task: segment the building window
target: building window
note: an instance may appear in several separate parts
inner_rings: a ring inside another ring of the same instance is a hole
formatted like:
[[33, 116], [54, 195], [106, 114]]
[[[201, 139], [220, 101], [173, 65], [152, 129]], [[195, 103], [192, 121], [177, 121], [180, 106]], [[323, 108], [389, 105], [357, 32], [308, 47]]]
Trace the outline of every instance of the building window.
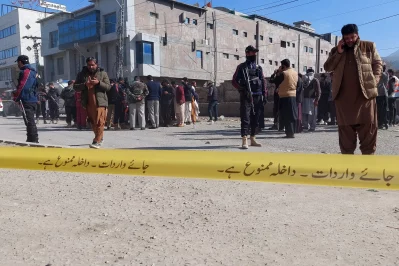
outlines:
[[14, 25], [9, 27], [8, 27], [1, 30], [0, 31], [0, 39], [5, 38], [12, 35], [16, 34], [16, 25]]
[[78, 41], [98, 41], [100, 38], [100, 14], [98, 10], [94, 10], [85, 14], [81, 16], [78, 16], [72, 19], [67, 20], [58, 24], [59, 38], [59, 43], [60, 49], [65, 49], [63, 48], [69, 47]]
[[197, 50], [196, 53], [196, 58], [200, 59], [201, 61], [201, 68], [203, 68], [203, 52], [199, 50]]
[[193, 25], [198, 25], [198, 23], [197, 19], [193, 19], [192, 22]]
[[273, 65], [273, 61], [271, 60], [269, 60], [269, 64], [272, 65]]
[[239, 55], [234, 55], [234, 57], [236, 60], [240, 60], [238, 59], [240, 58]]
[[308, 47], [306, 46], [304, 46], [304, 52], [308, 52]]
[[328, 55], [328, 51], [326, 51], [326, 55]]
[[263, 59], [261, 59], [261, 64], [264, 64], [265, 62], [265, 60]]
[[306, 72], [307, 70], [307, 66], [304, 66], [303, 68], [303, 72]]
[[273, 38], [270, 37], [269, 39], [269, 43], [273, 43]]
[[257, 35], [254, 35], [254, 39], [257, 40]]
[[154, 50], [153, 43], [149, 42], [137, 42], [136, 45], [136, 49], [137, 63], [140, 64], [148, 64], [153, 65], [154, 63]]
[[292, 47], [295, 48], [295, 43], [292, 43]]
[[229, 54], [225, 53], [223, 53], [223, 58], [228, 59], [229, 59]]
[[261, 34], [260, 36], [260, 40], [262, 40], [263, 42], [264, 38]]
[[[116, 14], [115, 12], [110, 14], [104, 15], [104, 33], [107, 34], [111, 33], [116, 32]], [[151, 16], [151, 11], [150, 14]]]
[[190, 24], [190, 18], [185, 18], [184, 24], [185, 23], [186, 24]]
[[323, 52], [325, 51], [321, 50], [321, 54], [325, 53]]
[[64, 63], [63, 58], [57, 58], [57, 74], [59, 75], [63, 75], [64, 73]]
[[309, 53], [313, 53], [313, 48], [309, 47]]
[[8, 81], [12, 80], [11, 75], [11, 68], [7, 68], [5, 69], [1, 69], [0, 72], [0, 81]]
[[12, 48], [11, 48], [0, 51], [0, 60], [9, 58], [14, 57], [19, 55], [18, 52], [18, 47], [14, 47]]
[[49, 48], [54, 48], [58, 46], [58, 31], [53, 31], [49, 33]]
[[286, 48], [286, 42], [285, 41], [281, 41], [281, 46], [282, 48]]
[[149, 14], [151, 15], [149, 16], [157, 19], [159, 18], [159, 14], [154, 12], [150, 12]]
[[292, 64], [292, 68], [295, 68], [295, 64]]
[[248, 36], [248, 33], [247, 32], [243, 32], [243, 36], [246, 37]]
[[290, 42], [287, 42], [287, 46], [290, 47]]
[[238, 30], [234, 29], [231, 31], [233, 31], [233, 35], [238, 35]]
[[275, 61], [275, 66], [278, 66], [278, 61]]
[[207, 23], [207, 28], [209, 29], [213, 29], [213, 24], [211, 23]]
[[320, 68], [320, 72], [323, 72], [323, 68]]

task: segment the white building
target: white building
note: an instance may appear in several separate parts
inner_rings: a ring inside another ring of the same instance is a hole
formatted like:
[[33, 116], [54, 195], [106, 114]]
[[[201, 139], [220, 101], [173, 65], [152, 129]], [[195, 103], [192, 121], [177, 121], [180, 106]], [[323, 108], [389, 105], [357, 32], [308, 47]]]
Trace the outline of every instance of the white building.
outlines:
[[[35, 22], [46, 17], [46, 13], [38, 11], [22, 8], [15, 8], [9, 12], [0, 16], [0, 89], [14, 88], [14, 85], [17, 81], [19, 70], [15, 61], [19, 55], [26, 55], [30, 58], [30, 63], [36, 68], [34, 56], [33, 41], [32, 39], [23, 39], [24, 36], [31, 37], [40, 37], [41, 33], [40, 24]], [[40, 65], [43, 65], [43, 59], [40, 55], [39, 60]], [[42, 41], [38, 40], [39, 44]]]

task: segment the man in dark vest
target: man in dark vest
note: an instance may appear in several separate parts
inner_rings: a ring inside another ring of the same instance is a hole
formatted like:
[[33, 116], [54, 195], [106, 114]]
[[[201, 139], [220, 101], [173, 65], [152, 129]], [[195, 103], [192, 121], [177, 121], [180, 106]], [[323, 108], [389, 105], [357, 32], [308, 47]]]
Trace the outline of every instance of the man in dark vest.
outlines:
[[246, 61], [238, 66], [234, 74], [232, 83], [235, 88], [237, 88], [240, 94], [240, 107], [241, 125], [242, 149], [248, 149], [247, 136], [250, 130], [250, 146], [261, 147], [261, 144], [257, 143], [255, 137], [256, 130], [258, 126], [261, 107], [266, 101], [266, 86], [262, 68], [256, 64], [256, 60], [258, 49], [257, 49], [251, 45], [245, 49], [246, 57]]

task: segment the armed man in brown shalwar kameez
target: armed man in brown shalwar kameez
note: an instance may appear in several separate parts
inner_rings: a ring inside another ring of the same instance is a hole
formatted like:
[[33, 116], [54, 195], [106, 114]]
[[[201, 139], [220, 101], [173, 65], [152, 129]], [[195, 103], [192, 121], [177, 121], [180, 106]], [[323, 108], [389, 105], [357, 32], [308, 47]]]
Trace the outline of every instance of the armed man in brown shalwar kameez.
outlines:
[[360, 149], [363, 155], [371, 155], [375, 153], [378, 127], [376, 103], [377, 87], [382, 70], [382, 62], [380, 57], [373, 42], [361, 41], [358, 35], [358, 27], [354, 24], [348, 24], [343, 27], [341, 31], [343, 38], [338, 44], [338, 46], [332, 49], [328, 59], [324, 65], [325, 70], [329, 72], [333, 71], [334, 75], [332, 85], [332, 96], [335, 101], [339, 135], [339, 143], [342, 154], [354, 154], [357, 144], [357, 135], [360, 141]]

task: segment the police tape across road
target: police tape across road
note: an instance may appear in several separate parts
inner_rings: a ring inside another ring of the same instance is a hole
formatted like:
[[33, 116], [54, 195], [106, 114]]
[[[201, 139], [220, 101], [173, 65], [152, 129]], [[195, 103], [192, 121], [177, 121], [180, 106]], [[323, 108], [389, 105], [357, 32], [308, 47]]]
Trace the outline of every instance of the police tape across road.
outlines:
[[18, 147], [0, 147], [0, 168], [91, 173], [112, 174], [121, 174], [139, 176], [150, 176], [215, 179], [237, 181], [252, 181], [317, 185], [372, 188], [399, 190], [399, 170], [397, 163], [399, 158], [395, 156], [378, 156], [307, 154], [275, 153], [252, 153], [230, 152], [196, 151], [115, 150], [69, 149]]

